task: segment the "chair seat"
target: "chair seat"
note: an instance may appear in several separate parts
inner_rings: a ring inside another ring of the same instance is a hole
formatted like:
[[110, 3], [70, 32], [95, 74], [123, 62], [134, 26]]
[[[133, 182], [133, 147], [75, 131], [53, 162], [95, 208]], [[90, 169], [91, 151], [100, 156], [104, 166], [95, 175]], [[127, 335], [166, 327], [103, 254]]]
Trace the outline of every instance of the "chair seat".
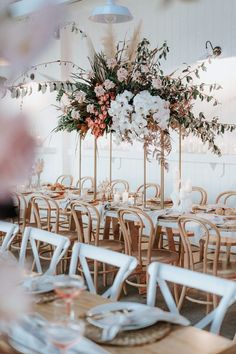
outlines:
[[113, 240], [109, 240], [109, 239], [107, 240], [100, 240], [98, 246], [103, 248], [112, 250], [118, 252], [119, 252], [123, 251], [124, 247], [124, 244], [121, 242]]
[[[220, 245], [223, 246], [236, 246], [236, 238], [229, 237], [223, 236], [220, 239]], [[210, 235], [209, 242], [210, 244], [215, 245], [216, 243], [216, 237], [214, 235]], [[205, 236], [200, 239], [204, 242], [206, 241], [206, 237]]]
[[62, 230], [61, 229], [58, 233], [58, 234], [66, 237], [69, 238], [70, 241], [73, 242], [78, 241], [78, 235], [76, 231]]
[[[179, 259], [179, 257], [178, 253], [173, 251], [162, 249], [153, 249], [151, 253], [151, 262], [157, 261], [161, 263], [165, 263], [172, 264], [177, 263]], [[148, 260], [147, 249], [146, 251], [145, 249], [141, 251], [141, 255], [144, 266], [146, 264], [148, 264]], [[132, 253], [132, 255], [137, 257], [138, 259], [138, 251]]]
[[[217, 265], [217, 276], [220, 277], [230, 279], [236, 279], [236, 264], [235, 262], [231, 262], [229, 263], [225, 261], [219, 261]], [[194, 265], [194, 271], [201, 272], [203, 272], [204, 267], [202, 262], [200, 262]], [[211, 275], [213, 274], [213, 260], [212, 262], [209, 258], [209, 262], [207, 264], [207, 273]]]

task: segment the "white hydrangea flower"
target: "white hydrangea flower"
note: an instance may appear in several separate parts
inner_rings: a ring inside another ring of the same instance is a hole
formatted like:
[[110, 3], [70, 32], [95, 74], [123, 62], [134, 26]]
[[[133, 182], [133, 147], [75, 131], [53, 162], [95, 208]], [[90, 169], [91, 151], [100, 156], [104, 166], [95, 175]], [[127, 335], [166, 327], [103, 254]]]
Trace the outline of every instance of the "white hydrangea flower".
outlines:
[[103, 84], [105, 89], [108, 90], [113, 89], [115, 86], [114, 82], [110, 81], [112, 80], [106, 79]]

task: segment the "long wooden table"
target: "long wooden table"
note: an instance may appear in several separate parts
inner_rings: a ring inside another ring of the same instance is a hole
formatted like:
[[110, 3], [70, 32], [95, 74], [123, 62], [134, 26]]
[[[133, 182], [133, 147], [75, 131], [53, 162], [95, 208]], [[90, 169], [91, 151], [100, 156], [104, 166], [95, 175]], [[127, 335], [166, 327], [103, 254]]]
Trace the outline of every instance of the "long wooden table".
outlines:
[[[104, 346], [105, 349], [112, 354], [130, 354], [135, 352], [135, 354], [236, 354], [236, 347], [235, 343], [223, 337], [214, 335], [206, 331], [200, 330], [193, 327], [189, 327], [173, 326], [171, 333], [161, 340], [155, 343], [148, 345], [136, 347], [124, 347]], [[76, 305], [77, 305], [81, 314], [85, 312], [94, 306], [108, 302], [108, 301], [100, 296], [91, 294], [87, 292], [83, 292], [77, 301]], [[33, 311], [39, 312], [42, 315], [49, 320], [53, 317], [53, 302], [50, 303], [33, 305]], [[11, 349], [6, 343], [0, 341], [0, 353], [14, 354], [17, 352]]]

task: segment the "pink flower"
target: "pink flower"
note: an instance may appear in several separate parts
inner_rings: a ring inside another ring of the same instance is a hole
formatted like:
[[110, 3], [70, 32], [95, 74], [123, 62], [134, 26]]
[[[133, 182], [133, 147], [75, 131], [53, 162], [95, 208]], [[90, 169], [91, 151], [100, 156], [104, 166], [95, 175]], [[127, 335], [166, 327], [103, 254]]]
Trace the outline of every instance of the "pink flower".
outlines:
[[85, 101], [86, 95], [83, 91], [79, 90], [81, 91], [78, 91], [75, 95], [75, 97], [79, 104], [81, 104]]
[[155, 89], [160, 89], [162, 86], [162, 82], [160, 78], [158, 77], [152, 80], [152, 84]]
[[114, 69], [114, 68], [117, 64], [117, 62], [115, 58], [110, 58], [108, 59], [107, 60], [107, 65], [109, 69]]
[[134, 81], [138, 81], [141, 75], [142, 74], [138, 71], [135, 71], [132, 77]]
[[143, 73], [147, 73], [149, 70], [148, 66], [146, 65], [141, 65], [141, 72]]
[[95, 109], [94, 104], [88, 104], [87, 107], [87, 112], [91, 114], [94, 114], [95, 113]]
[[105, 91], [102, 85], [99, 85], [95, 87], [94, 91], [97, 97], [103, 96], [105, 93]]
[[109, 90], [114, 88], [115, 86], [115, 85], [111, 80], [107, 79], [108, 80], [105, 80], [103, 84], [106, 90]]
[[128, 75], [128, 71], [124, 68], [120, 68], [117, 72], [117, 76], [119, 81], [122, 82], [126, 80]]

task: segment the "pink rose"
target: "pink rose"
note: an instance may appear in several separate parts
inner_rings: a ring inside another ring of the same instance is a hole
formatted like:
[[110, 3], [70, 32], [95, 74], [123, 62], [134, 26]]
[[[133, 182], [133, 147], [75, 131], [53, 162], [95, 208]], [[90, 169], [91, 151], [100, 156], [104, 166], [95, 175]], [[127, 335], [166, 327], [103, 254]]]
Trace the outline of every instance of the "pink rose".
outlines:
[[128, 76], [128, 71], [124, 68], [120, 68], [117, 72], [117, 76], [119, 81], [121, 82], [126, 81], [126, 80]]

